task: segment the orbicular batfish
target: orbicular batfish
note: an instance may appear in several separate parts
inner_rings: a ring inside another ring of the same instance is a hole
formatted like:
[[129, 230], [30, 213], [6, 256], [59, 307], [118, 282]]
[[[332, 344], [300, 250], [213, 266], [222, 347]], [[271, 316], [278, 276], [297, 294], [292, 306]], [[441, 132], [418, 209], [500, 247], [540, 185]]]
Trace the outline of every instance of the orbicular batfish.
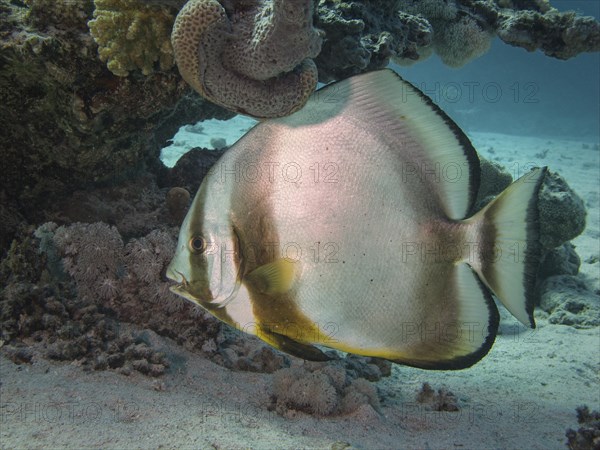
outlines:
[[546, 168], [537, 168], [522, 176], [480, 211], [468, 218], [480, 183], [480, 164], [476, 151], [460, 128], [422, 93], [388, 69], [359, 75], [327, 86], [315, 93], [303, 109], [289, 116], [260, 122], [227, 151], [204, 179], [182, 225], [176, 251], [166, 275], [177, 283], [172, 289], [224, 321], [288, 353], [312, 360], [328, 359], [317, 345], [428, 369], [459, 369], [473, 365], [490, 350], [498, 329], [499, 315], [492, 294], [522, 323], [534, 327], [532, 290], [539, 257], [537, 196]]

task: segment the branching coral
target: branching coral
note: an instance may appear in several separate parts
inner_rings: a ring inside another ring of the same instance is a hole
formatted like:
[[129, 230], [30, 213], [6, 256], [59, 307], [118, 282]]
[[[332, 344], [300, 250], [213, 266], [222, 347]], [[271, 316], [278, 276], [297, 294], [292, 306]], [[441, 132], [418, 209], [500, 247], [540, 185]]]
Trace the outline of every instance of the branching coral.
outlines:
[[316, 86], [317, 80], [317, 69], [311, 58], [316, 57], [321, 48], [321, 33], [312, 27], [312, 2], [308, 0], [266, 0], [250, 2], [241, 0], [225, 2], [226, 8], [215, 0], [190, 0], [179, 13], [173, 28], [172, 41], [179, 70], [184, 79], [198, 92], [213, 102], [237, 112], [259, 118], [276, 117], [288, 115], [302, 107]]
[[174, 16], [170, 11], [160, 6], [148, 5], [138, 0], [95, 0], [94, 19], [88, 22], [90, 32], [99, 46], [99, 55], [102, 61], [107, 62], [107, 66], [111, 72], [118, 76], [127, 76], [131, 70], [140, 69], [145, 76], [154, 71], [156, 62], [161, 70], [168, 70], [174, 65], [173, 50], [169, 39]]

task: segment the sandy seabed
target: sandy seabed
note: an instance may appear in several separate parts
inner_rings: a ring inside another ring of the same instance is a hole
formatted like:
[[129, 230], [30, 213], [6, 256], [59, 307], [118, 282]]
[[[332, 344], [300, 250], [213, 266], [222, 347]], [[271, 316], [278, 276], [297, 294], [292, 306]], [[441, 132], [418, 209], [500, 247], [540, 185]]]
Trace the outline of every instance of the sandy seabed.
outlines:
[[[501, 332], [489, 354], [472, 368], [455, 372], [433, 372], [394, 365], [392, 375], [377, 383], [382, 399], [380, 411], [365, 406], [346, 416], [320, 418], [301, 413], [285, 418], [267, 409], [272, 375], [231, 371], [180, 347], [168, 339], [152, 334], [153, 347], [167, 354], [171, 364], [169, 372], [157, 380], [135, 373], [128, 377], [111, 371], [85, 372], [76, 363], [64, 364], [36, 358], [32, 364], [17, 365], [0, 355], [0, 448], [333, 448], [344, 448], [344, 442], [356, 448], [509, 448], [529, 449], [565, 448], [565, 428], [577, 428], [575, 408], [585, 403], [592, 409], [600, 409], [600, 328], [576, 329], [570, 326], [549, 324], [541, 314], [537, 318], [538, 329], [528, 331], [503, 313]], [[503, 165], [515, 176], [524, 173], [533, 165], [545, 165], [561, 174], [583, 199], [588, 209], [587, 229], [573, 242], [582, 261], [580, 274], [592, 289], [599, 289], [600, 277], [600, 189], [598, 183], [600, 169], [598, 143], [483, 133], [470, 133], [473, 143], [482, 155]], [[458, 399], [459, 411], [441, 412], [427, 410], [414, 399], [424, 382], [451, 390]], [[207, 126], [197, 138], [181, 136], [175, 141], [180, 147], [209, 146], [208, 137], [224, 137], [229, 146], [251, 123], [242, 121], [209, 133]]]

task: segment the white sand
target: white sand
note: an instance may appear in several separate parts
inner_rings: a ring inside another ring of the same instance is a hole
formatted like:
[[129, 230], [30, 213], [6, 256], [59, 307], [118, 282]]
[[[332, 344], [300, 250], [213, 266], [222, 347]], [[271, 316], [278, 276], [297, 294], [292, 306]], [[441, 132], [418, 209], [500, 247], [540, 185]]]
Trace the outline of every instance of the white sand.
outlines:
[[[110, 371], [85, 373], [75, 364], [60, 364], [43, 360], [19, 366], [2, 357], [0, 361], [0, 448], [302, 448], [330, 448], [334, 442], [347, 442], [358, 448], [564, 448], [566, 427], [576, 428], [575, 407], [585, 403], [594, 409], [600, 409], [600, 329], [579, 330], [566, 326], [550, 324], [538, 317], [538, 328], [533, 331], [520, 328], [512, 318], [502, 323], [502, 331], [490, 354], [472, 368], [456, 372], [431, 372], [394, 365], [392, 376], [378, 383], [384, 402], [379, 415], [368, 406], [346, 417], [317, 418], [299, 414], [293, 419], [286, 419], [266, 410], [271, 375], [229, 371], [177, 346], [167, 339], [154, 336], [154, 346], [181, 359], [158, 381], [138, 374], [127, 377]], [[483, 156], [497, 160], [512, 170], [519, 171], [529, 163], [544, 164], [560, 172], [585, 201], [589, 210], [587, 230], [575, 242], [582, 261], [599, 254], [599, 152], [593, 142], [561, 141], [473, 132], [471, 138]], [[460, 412], [428, 412], [415, 402], [415, 396], [424, 381], [436, 388], [445, 386], [459, 398]], [[240, 123], [201, 138], [224, 137], [230, 145], [239, 133]], [[582, 271], [591, 283], [600, 278], [599, 265], [582, 263]], [[197, 146], [186, 138], [183, 146]], [[545, 157], [537, 155], [547, 149]]]
[[214, 149], [211, 139], [220, 138], [225, 139], [226, 146], [231, 146], [242, 136], [258, 122], [246, 116], [238, 115], [227, 121], [212, 119], [192, 125], [182, 126], [172, 139], [172, 144], [162, 149], [160, 158], [164, 165], [168, 167], [173, 167], [181, 156], [194, 147], [199, 147], [207, 149]]

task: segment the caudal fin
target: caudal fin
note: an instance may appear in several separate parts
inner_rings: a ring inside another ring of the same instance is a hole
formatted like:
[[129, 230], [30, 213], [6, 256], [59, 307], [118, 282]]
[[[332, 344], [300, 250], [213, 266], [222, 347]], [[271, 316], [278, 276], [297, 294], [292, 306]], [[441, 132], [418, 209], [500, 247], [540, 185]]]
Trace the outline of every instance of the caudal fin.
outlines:
[[491, 289], [505, 307], [524, 325], [535, 327], [533, 315], [534, 304], [533, 293], [536, 274], [541, 256], [541, 247], [539, 241], [538, 193], [547, 169], [547, 167], [534, 169], [514, 182], [493, 201], [466, 222], [474, 225], [479, 229], [478, 236], [485, 236], [486, 244], [479, 254], [481, 259], [472, 265], [486, 285]]

